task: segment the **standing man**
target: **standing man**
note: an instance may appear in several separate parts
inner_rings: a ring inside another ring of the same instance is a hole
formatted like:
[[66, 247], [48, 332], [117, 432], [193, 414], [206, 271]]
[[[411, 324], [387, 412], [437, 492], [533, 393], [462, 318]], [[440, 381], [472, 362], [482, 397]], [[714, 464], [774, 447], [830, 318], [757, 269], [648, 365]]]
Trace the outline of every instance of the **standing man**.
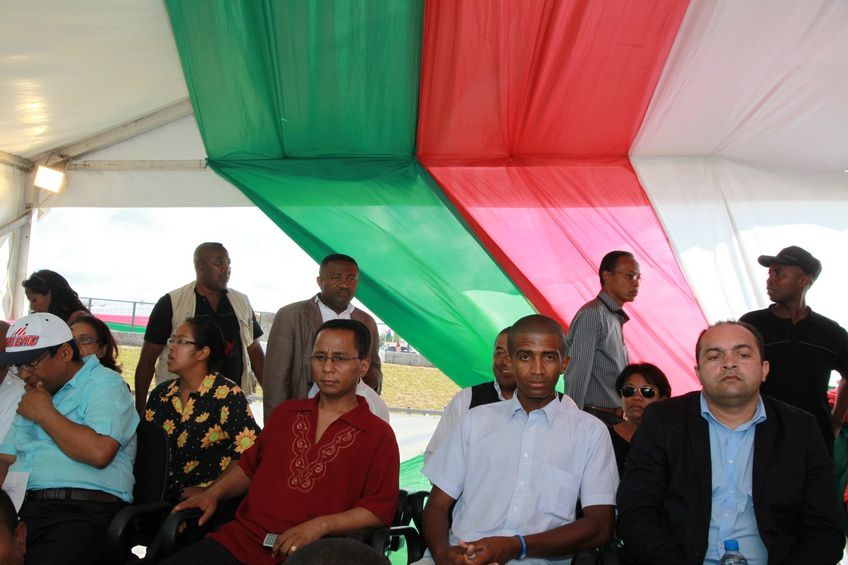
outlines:
[[622, 308], [625, 303], [632, 302], [637, 296], [641, 278], [639, 266], [631, 253], [624, 251], [613, 251], [604, 255], [599, 268], [601, 290], [597, 297], [583, 306], [575, 315], [566, 338], [566, 353], [570, 358], [564, 375], [567, 393], [580, 408], [596, 416], [610, 426], [623, 421], [619, 397], [614, 385], [617, 377], [628, 363], [628, 352], [624, 341], [623, 325], [630, 319]]
[[139, 418], [134, 409], [132, 395], [120, 375], [102, 366], [96, 356], [91, 355], [82, 360], [70, 329], [59, 317], [48, 313], [37, 313], [19, 319], [6, 334], [6, 352], [0, 356], [0, 363], [15, 365], [26, 386], [11, 429], [0, 444], [0, 483], [12, 471], [29, 472], [26, 496], [19, 515], [27, 524], [27, 563], [97, 564], [111, 562], [105, 554], [103, 540], [114, 515], [131, 501], [134, 481], [133, 466], [136, 453], [136, 430]]
[[843, 387], [834, 407], [832, 417], [826, 400], [831, 371], [838, 371], [844, 380], [848, 375], [848, 333], [834, 321], [812, 311], [805, 303], [805, 295], [822, 270], [821, 262], [806, 251], [796, 245], [781, 250], [777, 256], [760, 256], [757, 262], [768, 268], [767, 293], [773, 303], [768, 308], [747, 313], [741, 319], [757, 328], [764, 338], [766, 359], [771, 367], [769, 377], [762, 387], [762, 393], [777, 398], [811, 413], [815, 417], [829, 451], [833, 452], [834, 430], [840, 427], [848, 407], [848, 387]]
[[144, 338], [144, 342], [135, 374], [135, 386], [136, 404], [139, 414], [143, 414], [151, 381], [155, 370], [157, 385], [177, 376], [167, 371], [167, 360], [168, 350], [165, 345], [173, 330], [189, 317], [209, 318], [221, 328], [230, 352], [219, 371], [233, 382], [239, 383], [243, 392], [248, 395], [254, 392], [257, 380], [262, 385], [264, 353], [258, 339], [262, 334], [247, 296], [227, 287], [230, 275], [230, 259], [227, 251], [221, 243], [207, 242], [199, 245], [194, 252], [194, 265], [196, 273], [196, 280], [161, 297], [152, 310]]
[[646, 411], [627, 458], [627, 469], [618, 492], [618, 533], [634, 562], [647, 564], [718, 563], [726, 540], [736, 539], [749, 564], [782, 563], [838, 563], [845, 541], [839, 520], [832, 466], [812, 415], [759, 392], [769, 372], [769, 363], [763, 359], [763, 341], [754, 327], [742, 322], [720, 322], [701, 333], [696, 346], [696, 373], [704, 389], [650, 405]]
[[[512, 399], [481, 406], [467, 412], [442, 445], [426, 462], [423, 472], [433, 484], [423, 518], [423, 534], [435, 564], [504, 563], [527, 558], [530, 563], [569, 563], [569, 553], [606, 544], [613, 532], [614, 506], [618, 475], [609, 434], [600, 420], [557, 401], [555, 387], [563, 368], [564, 334], [556, 321], [538, 314], [519, 319], [508, 332], [508, 348], [517, 387]], [[575, 512], [579, 499], [584, 515], [578, 519]]]
[[371, 332], [370, 368], [362, 380], [379, 394], [382, 380], [381, 363], [379, 357], [379, 338], [376, 323], [372, 317], [350, 304], [357, 290], [359, 271], [356, 261], [347, 255], [331, 254], [321, 261], [317, 282], [320, 292], [312, 298], [285, 306], [277, 312], [268, 338], [267, 347], [266, 373], [268, 377], [263, 384], [264, 406], [264, 416], [267, 421], [278, 404], [285, 400], [306, 398], [313, 383], [311, 367], [309, 359], [317, 329], [322, 323], [334, 319], [353, 319], [364, 323]]
[[[370, 331], [356, 320], [332, 320], [319, 327], [309, 359], [313, 377], [320, 390], [318, 397], [287, 402], [267, 418], [267, 424], [255, 443], [207, 489], [177, 505], [176, 510], [195, 508], [202, 510], [201, 525], [211, 517], [220, 501], [244, 496], [232, 521], [226, 523], [202, 541], [168, 558], [162, 565], [223, 564], [275, 564], [298, 551], [303, 546], [326, 536], [341, 536], [358, 529], [391, 525], [398, 500], [399, 454], [396, 439], [390, 426], [370, 412], [366, 400], [356, 395], [356, 385], [369, 368]], [[273, 539], [265, 543], [267, 534], [273, 534]]]

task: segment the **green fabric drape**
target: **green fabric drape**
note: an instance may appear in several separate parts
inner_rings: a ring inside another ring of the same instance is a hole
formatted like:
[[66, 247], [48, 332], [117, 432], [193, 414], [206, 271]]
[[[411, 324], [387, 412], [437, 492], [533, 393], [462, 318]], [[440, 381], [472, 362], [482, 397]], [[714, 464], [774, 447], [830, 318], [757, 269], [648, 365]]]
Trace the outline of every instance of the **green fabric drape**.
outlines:
[[360, 264], [360, 283], [357, 296], [388, 324], [417, 347], [419, 351], [461, 386], [492, 379], [491, 352], [496, 332], [519, 317], [532, 312], [531, 306], [466, 230], [442, 200], [437, 186], [414, 159], [321, 159], [229, 162], [212, 162], [213, 169], [237, 186], [310, 255], [318, 259], [333, 251], [353, 255]]
[[365, 0], [168, 0], [167, 5], [184, 72], [207, 153], [211, 159], [261, 159], [287, 157], [298, 158], [353, 155], [412, 156], [415, 138], [423, 0], [395, 0], [388, 2]]
[[415, 138], [423, 0], [376, 2], [369, 0], [168, 0], [167, 6], [196, 116], [212, 168], [239, 188], [316, 261], [333, 251], [354, 255], [362, 268], [358, 298], [461, 386], [491, 379], [491, 345], [499, 329], [534, 310], [456, 215], [428, 174], [413, 158]]

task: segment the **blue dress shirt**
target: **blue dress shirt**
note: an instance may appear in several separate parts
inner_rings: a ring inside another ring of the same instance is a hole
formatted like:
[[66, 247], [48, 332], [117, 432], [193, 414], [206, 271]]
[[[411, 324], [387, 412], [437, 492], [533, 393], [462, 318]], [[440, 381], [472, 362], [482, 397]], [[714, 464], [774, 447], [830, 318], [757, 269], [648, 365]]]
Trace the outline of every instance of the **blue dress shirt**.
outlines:
[[701, 393], [701, 414], [708, 424], [710, 443], [712, 482], [712, 507], [705, 564], [717, 565], [724, 552], [724, 540], [735, 539], [739, 542], [740, 551], [747, 559], [750, 565], [766, 565], [769, 554], [760, 537], [755, 516], [752, 493], [753, 447], [757, 424], [766, 420], [764, 405], [760, 397], [753, 418], [732, 430], [715, 419]]
[[136, 431], [139, 421], [131, 392], [119, 374], [102, 366], [95, 355], [84, 357], [83, 367], [53, 397], [53, 404], [57, 411], [73, 422], [89, 427], [99, 434], [109, 436], [121, 444], [111, 463], [102, 469], [74, 460], [64, 453], [42, 427], [17, 414], [12, 427], [0, 445], [0, 453], [16, 456], [16, 460], [9, 470], [30, 472], [27, 490], [37, 490], [53, 488], [77, 488], [104, 491], [130, 503], [134, 483], [133, 466], [136, 453]]

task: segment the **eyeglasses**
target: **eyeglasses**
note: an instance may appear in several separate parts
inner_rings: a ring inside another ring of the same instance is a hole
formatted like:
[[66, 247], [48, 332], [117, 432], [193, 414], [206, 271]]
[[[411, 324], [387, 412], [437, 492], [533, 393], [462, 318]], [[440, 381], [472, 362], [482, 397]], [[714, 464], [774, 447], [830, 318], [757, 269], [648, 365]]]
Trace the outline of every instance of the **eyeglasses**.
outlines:
[[97, 338], [92, 336], [84, 335], [79, 338], [75, 339], [76, 343], [83, 346], [88, 345], [97, 344]]
[[18, 372], [25, 371], [30, 373], [33, 372], [49, 353], [49, 351], [46, 351], [36, 359], [28, 363], [22, 364], [16, 364], [15, 367], [17, 368]]
[[329, 360], [336, 364], [343, 363], [361, 358], [357, 357], [348, 356], [332, 354], [334, 355], [329, 355], [322, 353], [318, 353], [311, 356], [310, 359], [314, 362], [316, 362], [323, 365], [325, 363]]
[[642, 275], [640, 273], [632, 272], [614, 271], [614, 272], [623, 276], [631, 281], [639, 281], [642, 279]]
[[172, 336], [167, 340], [167, 345], [171, 346], [172, 345], [176, 345], [181, 346], [189, 344], [197, 345], [197, 341], [188, 340], [183, 338], [179, 338]]
[[619, 390], [619, 394], [623, 397], [628, 398], [633, 396], [636, 392], [638, 390], [643, 398], [647, 399], [651, 399], [657, 394], [657, 390], [653, 387], [648, 385], [638, 387], [631, 385], [625, 385]]

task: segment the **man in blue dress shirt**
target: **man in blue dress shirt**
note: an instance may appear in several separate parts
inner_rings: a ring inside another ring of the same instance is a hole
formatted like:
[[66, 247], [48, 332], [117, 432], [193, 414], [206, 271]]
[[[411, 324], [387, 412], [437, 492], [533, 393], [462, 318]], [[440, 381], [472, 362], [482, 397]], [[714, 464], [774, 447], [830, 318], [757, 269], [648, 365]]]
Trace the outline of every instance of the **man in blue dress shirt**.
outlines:
[[717, 564], [724, 551], [724, 541], [735, 538], [750, 565], [772, 563], [837, 563], [845, 541], [839, 522], [833, 469], [813, 416], [776, 399], [760, 395], [760, 384], [766, 380], [770, 365], [763, 358], [763, 340], [755, 328], [742, 322], [721, 322], [704, 331], [696, 344], [697, 374], [703, 390], [649, 406], [633, 441], [618, 494], [619, 519], [618, 533], [634, 562], [657, 564], [702, 563]]
[[120, 375], [102, 366], [93, 354], [82, 360], [69, 327], [60, 318], [48, 313], [38, 313], [21, 318], [6, 333], [6, 353], [0, 355], [0, 363], [16, 365], [20, 377], [26, 384], [12, 427], [0, 444], [0, 480], [5, 480], [9, 471], [28, 472], [27, 494], [19, 515], [27, 524], [27, 563], [107, 563], [109, 558], [102, 554], [105, 532], [114, 514], [131, 500], [134, 481], [133, 467], [136, 451], [136, 428], [139, 421], [130, 392]]
[[[618, 475], [609, 434], [601, 421], [572, 405], [559, 402], [554, 388], [564, 367], [564, 333], [555, 320], [535, 314], [518, 320], [509, 331], [507, 345], [518, 388], [510, 400], [480, 406], [466, 413], [445, 441], [426, 461], [423, 472], [434, 484], [424, 512], [423, 532], [433, 561], [438, 564], [503, 563], [524, 559], [528, 563], [568, 563], [571, 552], [605, 544], [612, 535], [614, 501]], [[583, 507], [583, 518], [575, 516], [578, 499]], [[456, 502], [449, 527], [450, 507]]]

